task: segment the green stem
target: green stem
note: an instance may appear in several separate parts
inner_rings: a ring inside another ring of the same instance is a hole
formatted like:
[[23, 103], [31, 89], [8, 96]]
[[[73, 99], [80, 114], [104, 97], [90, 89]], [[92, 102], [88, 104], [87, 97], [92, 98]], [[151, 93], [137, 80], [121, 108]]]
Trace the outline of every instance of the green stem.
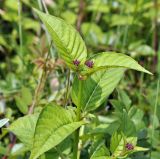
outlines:
[[[133, 17], [131, 25], [128, 24], [125, 26], [124, 31], [124, 35], [122, 44], [122, 48], [123, 50], [121, 51], [126, 51], [126, 46], [128, 42], [127, 43], [128, 38], [128, 34], [129, 32], [130, 26], [133, 25], [135, 20], [138, 8], [138, 0], [136, 0], [135, 8]], [[128, 13], [128, 18], [130, 15], [130, 13]], [[131, 2], [131, 1], [132, 0], [128, 1]]]
[[78, 150], [79, 136], [79, 132], [80, 128], [78, 128], [75, 132], [74, 146], [73, 149], [73, 159], [78, 159]]
[[[79, 138], [80, 128], [79, 128], [75, 131], [74, 138], [74, 143], [73, 147], [74, 145], [73, 150], [73, 159], [79, 159], [80, 155], [80, 151], [78, 147], [79, 145]], [[81, 117], [81, 108], [80, 103], [77, 105], [77, 112], [76, 110], [77, 114], [76, 113], [77, 116], [77, 121], [80, 121]], [[80, 88], [78, 96], [80, 98], [81, 97], [82, 82], [81, 80], [80, 83], [80, 87], [78, 88]], [[79, 102], [80, 100], [79, 98]]]
[[[152, 147], [153, 140], [155, 129], [155, 122], [157, 111], [158, 102], [158, 98], [160, 86], [160, 79], [158, 79], [157, 84], [156, 98], [155, 103], [154, 110], [153, 119], [152, 126], [151, 139], [151, 145]], [[151, 158], [151, 154], [150, 152], [150, 156]]]
[[41, 1], [42, 3], [45, 11], [48, 15], [49, 13], [47, 7], [44, 1], [42, 0]]
[[[42, 11], [43, 11], [43, 7], [44, 7], [45, 13], [48, 14], [49, 14], [47, 7], [43, 0], [38, 0], [39, 9]], [[44, 31], [45, 31], [48, 43], [50, 44], [52, 40], [48, 32], [47, 31], [46, 27], [44, 27]], [[52, 47], [51, 47], [50, 51], [51, 49], [51, 57], [54, 57], [55, 53]]]
[[66, 92], [65, 96], [64, 105], [66, 108], [68, 99], [69, 94], [70, 82], [70, 70], [68, 70], [67, 81]]
[[42, 5], [41, 0], [38, 0], [39, 9], [42, 10], [43, 10], [43, 6]]
[[102, 4], [101, 5], [101, 0], [100, 0], [95, 11], [95, 12], [92, 13], [91, 20], [86, 31], [84, 35], [88, 35], [89, 32], [94, 22], [94, 20], [98, 12], [100, 7]]
[[[78, 146], [79, 144], [79, 136], [80, 128], [78, 128], [75, 132], [74, 137], [74, 141], [73, 154], [73, 159], [79, 159], [80, 153]], [[78, 122], [80, 120], [80, 116], [81, 112], [79, 108], [77, 108], [77, 116]]]
[[19, 28], [19, 32], [20, 46], [20, 56], [23, 57], [23, 45], [22, 32], [22, 17], [21, 16], [22, 8], [20, 0], [18, 0], [18, 12], [19, 22], [18, 26]]
[[60, 155], [61, 159], [66, 159], [62, 152], [61, 153], [61, 149], [60, 151], [58, 147], [55, 148], [59, 155]]
[[140, 93], [141, 95], [139, 97], [139, 102], [138, 100], [139, 106], [142, 100], [143, 88], [144, 77], [144, 73], [142, 72], [140, 76], [140, 84], [139, 82], [140, 88]]

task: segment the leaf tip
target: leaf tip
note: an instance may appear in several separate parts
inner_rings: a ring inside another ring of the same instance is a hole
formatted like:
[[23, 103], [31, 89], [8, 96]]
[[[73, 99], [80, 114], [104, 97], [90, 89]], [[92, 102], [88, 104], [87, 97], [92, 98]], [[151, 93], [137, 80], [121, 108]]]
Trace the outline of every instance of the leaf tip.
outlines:
[[145, 69], [144, 69], [143, 73], [144, 72], [150, 75], [153, 75], [151, 72]]

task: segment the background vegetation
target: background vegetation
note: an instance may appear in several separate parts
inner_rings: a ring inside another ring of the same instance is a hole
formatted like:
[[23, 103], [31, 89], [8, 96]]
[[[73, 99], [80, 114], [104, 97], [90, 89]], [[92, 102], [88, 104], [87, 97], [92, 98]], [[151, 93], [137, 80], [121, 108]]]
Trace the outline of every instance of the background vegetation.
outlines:
[[[36, 107], [36, 112], [48, 102], [55, 101], [63, 106], [66, 102], [66, 89], [68, 73], [69, 72], [65, 64], [58, 56], [54, 47], [51, 47], [51, 59], [46, 63], [46, 55], [49, 49], [51, 39], [37, 16], [32, 9], [32, 6], [47, 13], [60, 17], [70, 24], [74, 25], [81, 34], [86, 43], [87, 47], [89, 53], [107, 51], [112, 51], [124, 53], [131, 56], [147, 69], [155, 75], [151, 76], [140, 72], [128, 71], [116, 89], [96, 111], [93, 117], [94, 123], [88, 126], [88, 130], [92, 130], [90, 134], [83, 135], [84, 139], [92, 138], [95, 134], [99, 134], [99, 138], [103, 138], [108, 146], [110, 137], [116, 128], [111, 124], [118, 118], [124, 133], [128, 135], [135, 134], [138, 136], [138, 146], [147, 147], [151, 151], [135, 153], [126, 159], [159, 159], [160, 153], [160, 100], [159, 85], [160, 63], [160, 10], [160, 2], [157, 0], [75, 0], [19, 0], [2, 0], [0, 3], [0, 118], [8, 118], [9, 122], [6, 127], [18, 118], [23, 116], [32, 111], [31, 106], [35, 100], [40, 107]], [[0, 158], [6, 159], [9, 153], [11, 158], [27, 158], [28, 152], [24, 148], [16, 137], [5, 129], [1, 129], [0, 140]], [[88, 148], [90, 143], [85, 142], [84, 148], [80, 157], [86, 159], [88, 155]], [[67, 140], [63, 146], [64, 154], [68, 154], [71, 150]], [[48, 72], [43, 71], [47, 64]], [[73, 105], [70, 99], [67, 103]], [[73, 77], [71, 75], [71, 83]]]

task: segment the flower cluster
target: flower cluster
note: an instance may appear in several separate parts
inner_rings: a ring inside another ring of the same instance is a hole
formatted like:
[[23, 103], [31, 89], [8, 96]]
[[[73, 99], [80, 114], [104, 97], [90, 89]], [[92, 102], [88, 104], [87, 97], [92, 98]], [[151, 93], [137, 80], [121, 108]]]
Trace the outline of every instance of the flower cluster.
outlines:
[[126, 150], [133, 150], [134, 148], [134, 147], [131, 143], [127, 143], [125, 147], [128, 149]]
[[[89, 67], [89, 68], [93, 68], [94, 62], [92, 61], [87, 60], [85, 63], [85, 65]], [[73, 61], [73, 63], [75, 66], [79, 66], [80, 62], [80, 61], [76, 59], [76, 60]]]
[[94, 63], [92, 62], [94, 61], [89, 61], [89, 60], [85, 62], [85, 65], [89, 67], [89, 68], [93, 68]]
[[73, 63], [76, 67], [77, 66], [80, 64], [80, 61], [76, 60], [74, 60]]

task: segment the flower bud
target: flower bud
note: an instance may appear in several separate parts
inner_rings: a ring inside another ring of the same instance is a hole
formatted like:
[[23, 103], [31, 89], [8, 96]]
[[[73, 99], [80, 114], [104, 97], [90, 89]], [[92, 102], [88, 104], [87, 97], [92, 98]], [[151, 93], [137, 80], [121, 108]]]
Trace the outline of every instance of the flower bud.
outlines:
[[77, 59], [73, 61], [73, 63], [76, 67], [77, 66], [80, 64], [80, 60], [79, 62]]
[[134, 148], [134, 147], [131, 143], [127, 143], [125, 147], [128, 149], [126, 150], [133, 150]]
[[87, 66], [90, 68], [93, 68], [94, 62], [92, 61], [86, 61], [85, 64]]

